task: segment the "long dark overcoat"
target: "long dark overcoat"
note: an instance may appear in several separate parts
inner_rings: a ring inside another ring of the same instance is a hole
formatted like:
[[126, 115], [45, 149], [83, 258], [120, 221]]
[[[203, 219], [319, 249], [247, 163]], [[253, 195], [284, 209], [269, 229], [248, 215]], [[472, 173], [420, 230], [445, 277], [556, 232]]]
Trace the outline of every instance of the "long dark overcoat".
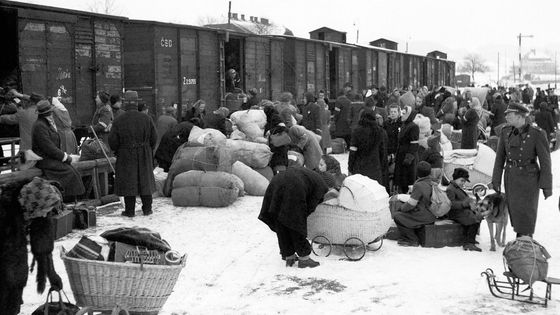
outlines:
[[[493, 187], [501, 187], [502, 179], [502, 173], [504, 173], [505, 192], [512, 225], [515, 232], [526, 235], [534, 233], [538, 207], [539, 189], [552, 189], [551, 161], [549, 147], [546, 137], [541, 128], [525, 125], [520, 131], [510, 126], [503, 128], [499, 139], [493, 171], [492, 181]], [[536, 161], [538, 157], [538, 165]]]
[[120, 196], [127, 196], [150, 195], [155, 191], [155, 181], [153, 173], [153, 166], [152, 153], [157, 141], [157, 134], [155, 126], [150, 116], [140, 112], [136, 109], [129, 109], [115, 120], [109, 136], [109, 144], [111, 148], [115, 153], [117, 157], [115, 183], [115, 193]]
[[[405, 122], [404, 121], [398, 136], [397, 150], [395, 162], [394, 184], [398, 186], [405, 186], [412, 185], [416, 179], [416, 167], [418, 160], [418, 151], [419, 127], [413, 121], [416, 115], [416, 111], [413, 111]], [[405, 165], [404, 161], [407, 155], [413, 155], [413, 161], [409, 165]]]
[[277, 222], [291, 229], [304, 236], [307, 236], [307, 218], [315, 209], [322, 200], [324, 195], [328, 190], [327, 186], [319, 174], [306, 168], [300, 167], [290, 167], [285, 171], [278, 174], [273, 177], [265, 193], [260, 213], [258, 219], [268, 225], [271, 230], [276, 232]]
[[348, 170], [353, 174], [361, 174], [375, 180], [380, 184], [384, 185], [385, 181], [383, 177], [384, 173], [383, 170], [387, 168], [387, 157], [386, 143], [384, 137], [383, 130], [379, 127], [362, 126], [360, 125], [352, 132], [351, 144], [348, 163]]
[[475, 110], [471, 108], [464, 114], [464, 119], [462, 128], [461, 141], [461, 149], [475, 149], [477, 146], [478, 131], [478, 127], [479, 117]]
[[350, 135], [351, 131], [350, 126], [352, 121], [351, 118], [351, 102], [349, 98], [345, 95], [340, 95], [336, 100], [334, 112], [334, 120], [335, 126], [334, 137], [342, 137]]
[[469, 203], [471, 199], [465, 191], [458, 186], [455, 182], [451, 182], [446, 190], [446, 194], [451, 202], [451, 208], [448, 214], [448, 218], [457, 222], [463, 225], [471, 225], [480, 222], [480, 219], [478, 219], [474, 211], [470, 209]]
[[81, 177], [77, 170], [69, 164], [62, 162], [66, 154], [61, 150], [60, 137], [56, 130], [52, 127], [45, 117], [39, 117], [32, 127], [32, 151], [44, 159], [37, 161], [36, 166], [44, 172], [46, 178], [50, 180], [55, 180], [59, 182], [64, 190], [63, 194], [66, 196], [74, 196], [83, 194], [85, 190]]

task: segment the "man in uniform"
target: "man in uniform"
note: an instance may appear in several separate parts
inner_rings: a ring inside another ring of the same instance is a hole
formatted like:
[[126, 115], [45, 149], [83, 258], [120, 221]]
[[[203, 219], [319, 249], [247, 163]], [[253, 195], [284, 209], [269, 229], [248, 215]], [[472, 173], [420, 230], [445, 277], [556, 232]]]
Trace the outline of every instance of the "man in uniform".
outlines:
[[552, 180], [550, 152], [546, 136], [543, 130], [526, 123], [526, 118], [529, 113], [528, 109], [521, 104], [512, 101], [505, 112], [508, 125], [502, 129], [497, 150], [492, 179], [492, 186], [496, 192], [500, 192], [502, 175], [505, 169], [504, 179], [505, 191], [511, 218], [511, 223], [518, 237], [524, 235], [532, 237], [535, 229], [539, 196], [539, 189], [542, 189], [545, 199], [552, 195]]

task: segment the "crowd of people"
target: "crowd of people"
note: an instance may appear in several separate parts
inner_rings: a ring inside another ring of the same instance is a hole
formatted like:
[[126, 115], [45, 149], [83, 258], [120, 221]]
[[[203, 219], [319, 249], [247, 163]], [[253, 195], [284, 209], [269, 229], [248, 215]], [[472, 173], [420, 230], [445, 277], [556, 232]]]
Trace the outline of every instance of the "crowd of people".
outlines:
[[[262, 109], [266, 116], [265, 135], [272, 153], [269, 165], [275, 175], [266, 194], [260, 217], [278, 235], [281, 252], [288, 265], [293, 265], [299, 254], [305, 268], [319, 265], [308, 257], [309, 248], [303, 244], [305, 220], [325, 193], [334, 197], [344, 178], [336, 161], [330, 155], [332, 138], [342, 138], [348, 149], [348, 173], [364, 175], [382, 184], [390, 194], [410, 193], [411, 198], [392, 215], [401, 233], [400, 246], [418, 246], [417, 229], [434, 222], [437, 218], [427, 210], [430, 200], [430, 183], [441, 183], [443, 163], [440, 145], [443, 127], [461, 131], [460, 148], [472, 149], [492, 135], [499, 139], [492, 183], [495, 190], [500, 192], [502, 172], [506, 173], [505, 192], [511, 202], [512, 223], [518, 235], [533, 235], [540, 188], [546, 197], [551, 196], [550, 147], [558, 127], [558, 99], [549, 88], [548, 95], [538, 89], [534, 97], [529, 86], [522, 89], [486, 89], [485, 98], [480, 99], [469, 90], [462, 92], [440, 86], [429, 91], [428, 87], [395, 89], [390, 92], [384, 87], [373, 86], [359, 93], [347, 82], [337, 99], [329, 100], [321, 89], [317, 95], [307, 91], [299, 105], [290, 92], [284, 92], [274, 101], [262, 99], [254, 88], [244, 98], [240, 110]], [[178, 147], [187, 141], [192, 127], [217, 129], [228, 137], [232, 132], [229, 108], [220, 106], [208, 113], [205, 101], [201, 99], [188, 109], [177, 113], [177, 106], [165, 107], [155, 122], [148, 114], [147, 108], [135, 91], [127, 91], [123, 98], [100, 90], [95, 99], [97, 106], [91, 125], [91, 131], [107, 148], [106, 154], [117, 158], [114, 186], [115, 193], [125, 199], [124, 216], [133, 217], [136, 195], [141, 197], [143, 215], [152, 215], [152, 194], [155, 189], [153, 169], [157, 164], [167, 172]], [[12, 89], [11, 94], [24, 102], [15, 106], [15, 112], [0, 115], [0, 123], [19, 125], [22, 153], [30, 149], [37, 157], [36, 166], [43, 170], [46, 177], [60, 181], [66, 197], [74, 198], [85, 193], [79, 173], [72, 167], [72, 156], [78, 153], [78, 145], [71, 128], [71, 121], [67, 109], [55, 98], [46, 98], [37, 94], [26, 96]], [[475, 234], [484, 216], [462, 186], [470, 179], [467, 169], [456, 169], [446, 192], [453, 206], [448, 217], [465, 226], [465, 250], [481, 251], [476, 245]], [[315, 200], [304, 205], [299, 213], [299, 207], [278, 205], [287, 191], [294, 200]], [[530, 198], [518, 192], [518, 182], [529, 179], [534, 182]], [[296, 152], [305, 158], [302, 166], [311, 171], [290, 171], [299, 164], [288, 152]], [[296, 186], [292, 190], [282, 191], [280, 187], [288, 183], [313, 184], [313, 189]]]

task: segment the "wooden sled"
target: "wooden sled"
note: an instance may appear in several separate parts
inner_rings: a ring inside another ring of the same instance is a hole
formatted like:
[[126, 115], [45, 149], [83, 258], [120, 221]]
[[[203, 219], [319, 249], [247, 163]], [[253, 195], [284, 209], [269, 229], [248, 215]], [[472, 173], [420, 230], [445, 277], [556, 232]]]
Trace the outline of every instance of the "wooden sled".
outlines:
[[[499, 280], [492, 269], [488, 268], [483, 273], [482, 271], [481, 276], [485, 276], [491, 293], [494, 297], [505, 299], [540, 305], [547, 307], [548, 305], [548, 300], [551, 300], [551, 295], [552, 285], [556, 285], [560, 284], [560, 279], [551, 277], [547, 277], [546, 279], [540, 281], [546, 283], [546, 290], [544, 298], [535, 295], [532, 286], [531, 286], [515, 276], [512, 272], [506, 271], [502, 274], [506, 277], [506, 280]], [[527, 293], [523, 292], [530, 291]]]

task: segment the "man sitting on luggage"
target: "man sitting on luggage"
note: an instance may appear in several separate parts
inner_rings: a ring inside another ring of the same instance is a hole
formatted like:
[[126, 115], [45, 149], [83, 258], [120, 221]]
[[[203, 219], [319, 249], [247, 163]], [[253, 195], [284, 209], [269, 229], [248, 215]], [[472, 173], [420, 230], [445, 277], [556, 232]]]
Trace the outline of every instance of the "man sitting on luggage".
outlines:
[[463, 247], [464, 250], [475, 251], [482, 251], [478, 246], [477, 248], [475, 238], [481, 222], [484, 217], [484, 213], [477, 212], [477, 206], [476, 201], [467, 194], [463, 189], [464, 183], [469, 182], [469, 174], [467, 170], [463, 168], [456, 168], [454, 171], [452, 176], [453, 180], [447, 188], [446, 193], [451, 202], [451, 208], [448, 214], [448, 218], [451, 219], [464, 226], [465, 236], [465, 241]]
[[401, 237], [398, 242], [399, 245], [416, 247], [419, 246], [419, 240], [416, 231], [426, 225], [435, 223], [436, 218], [429, 209], [431, 201], [432, 188], [431, 184], [432, 180], [431, 176], [431, 167], [429, 163], [425, 161], [420, 161], [417, 166], [417, 174], [418, 178], [413, 185], [411, 194], [409, 199], [406, 203], [402, 204], [398, 211], [393, 214], [393, 218], [399, 230]]

